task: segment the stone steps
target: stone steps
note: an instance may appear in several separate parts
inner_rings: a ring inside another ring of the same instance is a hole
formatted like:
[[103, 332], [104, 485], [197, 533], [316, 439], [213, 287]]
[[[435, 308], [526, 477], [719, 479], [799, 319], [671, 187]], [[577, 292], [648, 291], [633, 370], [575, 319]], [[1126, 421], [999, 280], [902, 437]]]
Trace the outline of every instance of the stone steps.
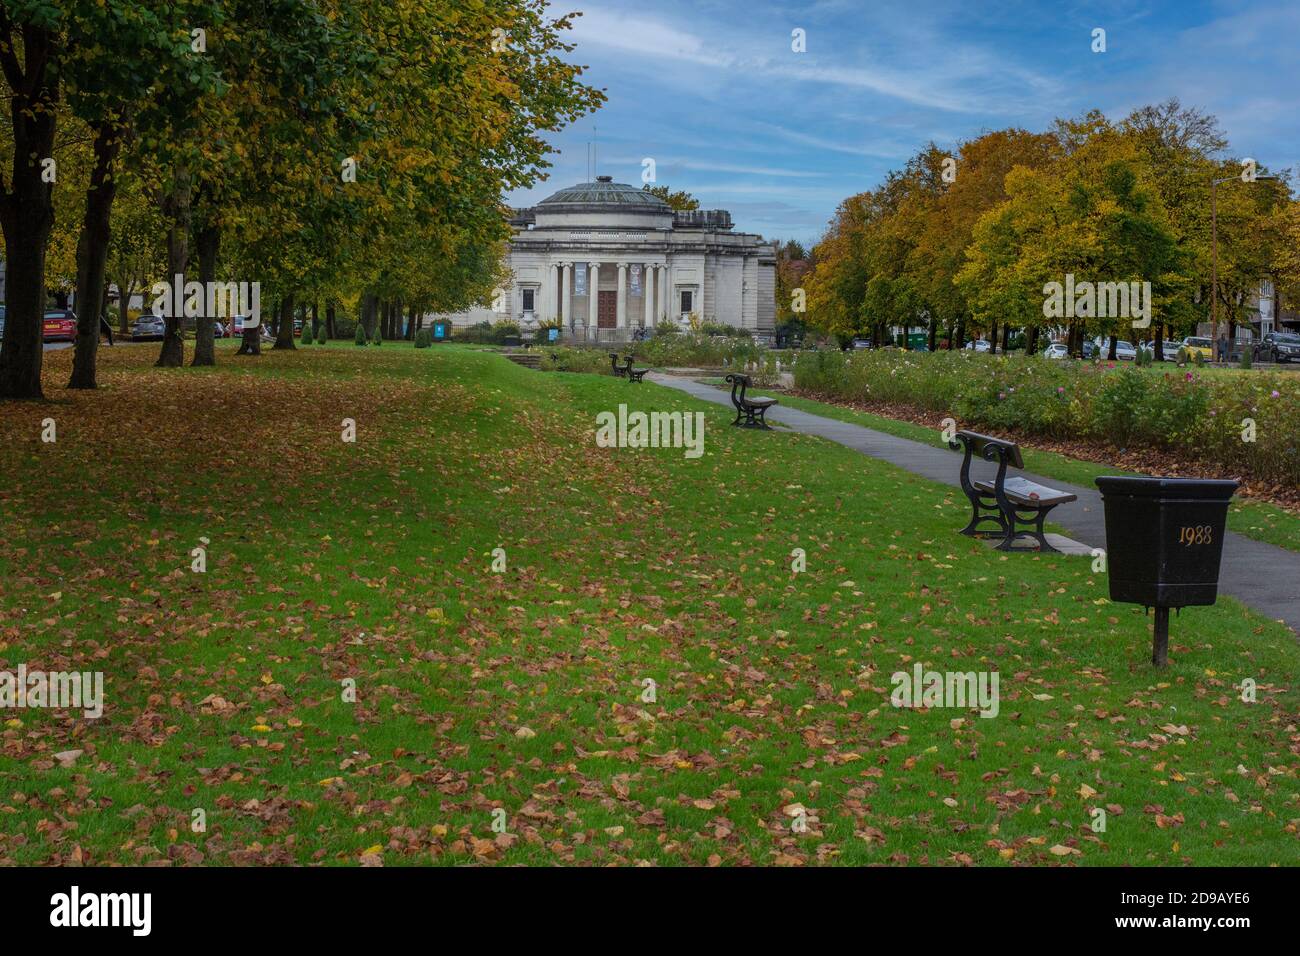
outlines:
[[533, 369], [539, 369], [542, 357], [540, 353], [516, 352], [503, 353], [507, 359], [521, 366]]

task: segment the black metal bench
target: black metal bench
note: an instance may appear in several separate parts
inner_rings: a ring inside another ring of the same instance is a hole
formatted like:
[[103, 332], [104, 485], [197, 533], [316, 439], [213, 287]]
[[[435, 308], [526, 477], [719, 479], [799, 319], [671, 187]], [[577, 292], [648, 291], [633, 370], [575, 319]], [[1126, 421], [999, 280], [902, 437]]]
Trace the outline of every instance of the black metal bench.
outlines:
[[[972, 519], [960, 533], [972, 536], [1003, 537], [996, 549], [1006, 551], [1030, 549], [1012, 547], [1017, 538], [1027, 536], [1035, 538], [1041, 551], [1056, 552], [1043, 535], [1043, 525], [1047, 514], [1057, 505], [1077, 500], [1077, 496], [1032, 482], [1022, 477], [1007, 477], [1008, 466], [1023, 469], [1024, 465], [1018, 444], [1003, 439], [963, 430], [956, 433], [956, 440], [948, 442], [953, 449], [965, 451], [960, 474], [961, 488], [972, 504]], [[970, 464], [974, 455], [1000, 463], [995, 480], [970, 480]], [[994, 527], [981, 531], [980, 525], [989, 521]]]
[[614, 376], [622, 378], [626, 376], [626, 368], [619, 365], [619, 357], [617, 353], [608, 353], [611, 360], [611, 364]]
[[778, 404], [777, 400], [769, 397], [747, 397], [747, 391], [751, 384], [750, 376], [742, 373], [734, 373], [726, 375], [725, 382], [732, 384], [731, 401], [737, 412], [736, 419], [732, 422], [733, 426], [768, 428], [765, 421], [765, 412], [772, 406]]
[[650, 370], [650, 368], [633, 368], [633, 356], [629, 355], [626, 358], [626, 364], [622, 370], [624, 375], [628, 378], [630, 383], [639, 383]]

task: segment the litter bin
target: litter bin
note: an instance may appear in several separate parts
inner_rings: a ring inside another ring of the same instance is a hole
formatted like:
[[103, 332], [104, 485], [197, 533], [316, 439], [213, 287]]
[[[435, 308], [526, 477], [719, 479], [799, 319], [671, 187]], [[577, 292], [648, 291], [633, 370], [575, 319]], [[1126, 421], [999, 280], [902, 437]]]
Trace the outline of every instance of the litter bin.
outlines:
[[1110, 596], [1113, 601], [1139, 604], [1156, 609], [1153, 663], [1163, 667], [1167, 661], [1168, 609], [1215, 604], [1228, 505], [1239, 483], [1227, 480], [1101, 476], [1095, 479], [1104, 502]]

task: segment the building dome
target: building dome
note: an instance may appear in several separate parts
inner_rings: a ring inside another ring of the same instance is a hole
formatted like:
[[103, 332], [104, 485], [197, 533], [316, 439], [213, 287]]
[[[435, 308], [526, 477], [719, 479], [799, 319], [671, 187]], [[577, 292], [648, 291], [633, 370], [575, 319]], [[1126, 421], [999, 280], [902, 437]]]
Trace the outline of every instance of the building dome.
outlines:
[[595, 182], [580, 183], [560, 190], [538, 204], [544, 212], [601, 211], [671, 213], [671, 207], [662, 199], [643, 189], [627, 184], [613, 182], [610, 176], [599, 176]]

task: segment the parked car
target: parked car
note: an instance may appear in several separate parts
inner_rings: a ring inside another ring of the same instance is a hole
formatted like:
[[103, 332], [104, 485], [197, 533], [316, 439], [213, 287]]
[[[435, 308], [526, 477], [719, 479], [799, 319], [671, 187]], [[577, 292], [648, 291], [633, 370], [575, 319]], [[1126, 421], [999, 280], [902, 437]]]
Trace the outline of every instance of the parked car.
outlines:
[[977, 352], [990, 352], [991, 348], [990, 343], [986, 340], [981, 339], [966, 343], [965, 350], [973, 350]]
[[163, 317], [146, 313], [137, 318], [131, 329], [131, 336], [133, 341], [162, 340], [165, 333], [165, 321]]
[[221, 319], [214, 320], [214, 338], [224, 338], [230, 336], [231, 333], [228, 325]]
[[1166, 340], [1163, 343], [1163, 360], [1172, 362], [1177, 360], [1178, 351], [1182, 347], [1181, 343]]
[[1053, 359], [1069, 359], [1069, 352], [1067, 346], [1063, 343], [1052, 343], [1046, 348], [1042, 354], [1044, 358]]
[[1300, 335], [1282, 332], [1269, 332], [1254, 346], [1254, 359], [1259, 360], [1265, 360], [1279, 363], [1300, 362]]
[[1211, 338], [1207, 337], [1185, 337], [1181, 346], [1186, 350], [1189, 359], [1194, 358], [1195, 353], [1199, 352], [1206, 361], [1211, 361], [1215, 358]]
[[56, 341], [73, 341], [76, 337], [77, 318], [74, 311], [66, 309], [46, 310], [43, 317], [43, 338], [45, 342]]
[[1135, 360], [1137, 355], [1137, 350], [1133, 343], [1125, 341], [1116, 341], [1116, 357], [1120, 360]]
[[[236, 315], [231, 320], [229, 327], [231, 336], [242, 337], [244, 329], [244, 323], [251, 318], [243, 315]], [[263, 323], [263, 332], [265, 332], [265, 326]]]
[[864, 350], [872, 348], [870, 339], [856, 338], [852, 340], [851, 345], [854, 350]]

